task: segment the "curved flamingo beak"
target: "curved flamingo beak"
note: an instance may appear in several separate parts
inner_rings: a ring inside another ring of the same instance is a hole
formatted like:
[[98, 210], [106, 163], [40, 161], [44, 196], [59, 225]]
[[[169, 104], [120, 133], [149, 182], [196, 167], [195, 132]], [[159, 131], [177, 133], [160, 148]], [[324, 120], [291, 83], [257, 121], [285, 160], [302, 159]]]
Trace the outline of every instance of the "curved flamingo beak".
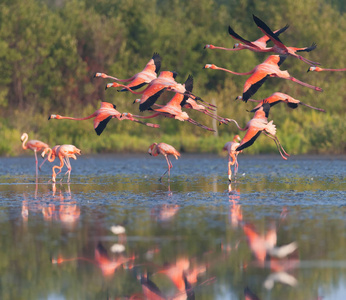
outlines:
[[135, 99], [133, 102], [133, 104], [138, 103], [140, 103], [140, 99]]
[[99, 72], [95, 73], [93, 77], [95, 78], [103, 76], [102, 75], [102, 73], [97, 73]]
[[234, 99], [237, 100], [242, 100], [242, 96], [238, 96]]

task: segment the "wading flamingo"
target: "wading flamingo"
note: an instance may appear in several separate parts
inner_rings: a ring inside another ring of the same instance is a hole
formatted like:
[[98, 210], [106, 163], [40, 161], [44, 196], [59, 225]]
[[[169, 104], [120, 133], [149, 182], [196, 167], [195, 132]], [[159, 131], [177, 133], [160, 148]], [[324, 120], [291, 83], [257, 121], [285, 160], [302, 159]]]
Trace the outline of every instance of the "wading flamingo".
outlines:
[[41, 154], [42, 158], [49, 152], [50, 152], [44, 160], [43, 161], [39, 167], [39, 170], [41, 170], [41, 168], [46, 161], [48, 160], [50, 162], [54, 162], [56, 155], [57, 150], [60, 146], [61, 145], [57, 145], [52, 148], [51, 149], [51, 151], [49, 151], [50, 149], [50, 148], [46, 148]]
[[[56, 183], [56, 175], [60, 173], [65, 163], [68, 169], [66, 173], [64, 175], [68, 174], [68, 178], [67, 182], [71, 181], [70, 180], [70, 175], [72, 168], [69, 159], [72, 158], [75, 160], [77, 159], [76, 154], [81, 156], [81, 150], [77, 148], [73, 145], [69, 145], [65, 144], [66, 145], [61, 145], [56, 151], [56, 155], [60, 161], [60, 165], [53, 166], [52, 171], [52, 181]], [[47, 149], [49, 150], [45, 153], [49, 153], [49, 157], [50, 155], [51, 157], [52, 149]], [[55, 172], [55, 169], [59, 169], [58, 173]]]
[[[302, 105], [322, 112], [327, 112], [323, 109], [314, 107], [304, 103], [299, 100], [292, 97], [286, 94], [280, 92], [276, 92], [269, 96], [269, 97], [262, 100], [248, 99], [248, 101], [256, 102], [260, 103], [250, 112], [254, 112], [262, 106], [265, 102], [269, 104], [270, 106], [271, 107], [281, 102], [286, 103], [288, 107], [294, 109], [298, 107], [298, 105]], [[242, 99], [242, 96], [238, 96], [235, 100], [237, 100]]]
[[[217, 49], [231, 51], [236, 51], [246, 49], [248, 49], [255, 52], [268, 52], [266, 51], [261, 51], [264, 49], [268, 49], [270, 48], [266, 48], [267, 42], [271, 40], [270, 39], [269, 37], [265, 35], [255, 41], [252, 42], [247, 40], [243, 38], [239, 35], [229, 26], [228, 31], [231, 36], [235, 39], [238, 40], [243, 43], [238, 43], [234, 44], [233, 48], [227, 48], [210, 45], [209, 44], [204, 47], [204, 49]], [[286, 25], [286, 26], [274, 32], [277, 36], [279, 35], [286, 30], [289, 26], [290, 25]]]
[[254, 117], [246, 124], [245, 128], [241, 128], [236, 121], [232, 119], [227, 120], [235, 123], [239, 130], [247, 132], [241, 141], [239, 146], [236, 149], [236, 151], [240, 151], [252, 145], [262, 132], [269, 137], [274, 140], [279, 151], [283, 159], [288, 160], [282, 153], [283, 152], [286, 156], [290, 156], [283, 148], [276, 136], [276, 127], [273, 123], [273, 121], [268, 122], [267, 118], [269, 113], [270, 107], [269, 103], [264, 103], [263, 106], [256, 111]]
[[182, 84], [176, 82], [174, 77], [178, 76], [176, 72], [166, 71], [162, 71], [156, 79], [152, 80], [149, 84], [144, 90], [140, 91], [133, 91], [126, 86], [115, 82], [114, 83], [110, 83], [106, 85], [106, 89], [112, 87], [122, 87], [127, 89], [133, 93], [133, 94], [142, 95], [139, 101], [135, 100], [134, 102], [140, 102], [139, 109], [141, 111], [150, 110], [152, 105], [156, 102], [160, 95], [166, 90], [171, 91], [189, 96], [196, 100], [204, 101], [200, 98], [195, 96], [190, 92], [188, 92]]
[[346, 68], [336, 69], [325, 68], [321, 68], [316, 66], [311, 66], [307, 71], [307, 72], [312, 71], [318, 72], [327, 71], [346, 71]]
[[163, 176], [168, 172], [169, 179], [170, 177], [170, 169], [174, 167], [173, 166], [168, 156], [171, 155], [173, 155], [177, 160], [179, 156], [180, 158], [180, 153], [172, 146], [165, 143], [153, 143], [149, 148], [148, 153], [153, 156], [157, 156], [160, 154], [162, 154], [165, 158], [167, 162], [168, 166], [168, 171], [167, 169], [159, 179], [159, 181], [161, 181]]
[[[161, 58], [159, 54], [158, 53], [154, 53], [152, 57], [142, 71], [127, 79], [119, 79], [115, 77], [110, 76], [104, 73], [97, 73], [93, 76], [96, 77], [108, 78], [117, 81], [123, 82], [127, 82], [132, 81], [126, 86], [132, 90], [135, 90], [140, 88], [146, 84], [150, 83], [152, 80], [156, 79], [161, 66]], [[124, 87], [121, 91], [127, 91]]]
[[37, 152], [45, 150], [47, 148], [49, 148], [49, 145], [41, 141], [37, 140], [29, 140], [28, 142], [28, 135], [27, 133], [23, 133], [21, 137], [22, 145], [22, 147], [24, 150], [29, 149], [33, 150], [35, 155], [36, 171], [36, 178], [38, 174], [38, 167]]
[[275, 77], [290, 80], [299, 84], [315, 90], [320, 92], [324, 91], [321, 88], [307, 84], [293, 77], [286, 71], [282, 71], [279, 67], [283, 62], [286, 58], [285, 56], [271, 55], [262, 63], [258, 65], [252, 70], [250, 72], [240, 73], [234, 72], [227, 69], [221, 68], [213, 64], [206, 64], [204, 67], [206, 70], [207, 68], [225, 71], [237, 75], [251, 75], [246, 81], [244, 85], [242, 99], [245, 103], [253, 95], [254, 95], [264, 82], [270, 77]]
[[267, 52], [271, 51], [282, 55], [287, 55], [292, 56], [301, 60], [308, 64], [313, 65], [320, 65], [320, 63], [311, 61], [295, 53], [298, 52], [309, 52], [315, 49], [316, 48], [316, 44], [314, 43], [309, 47], [304, 48], [288, 47], [285, 46], [278, 37], [264, 22], [254, 15], [253, 14], [253, 19], [256, 24], [263, 33], [269, 37], [274, 44], [275, 45], [265, 52]]
[[228, 178], [231, 183], [232, 172], [231, 167], [231, 166], [235, 165], [234, 170], [234, 175], [235, 177], [238, 170], [238, 164], [237, 157], [239, 153], [236, 149], [240, 144], [241, 143], [237, 142], [241, 140], [239, 136], [240, 135], [235, 135], [232, 141], [228, 142], [224, 145], [223, 150], [228, 152]]
[[120, 120], [129, 120], [151, 127], [157, 128], [160, 126], [157, 124], [145, 123], [134, 118], [129, 115], [125, 114], [121, 114], [120, 112], [116, 110], [116, 105], [106, 102], [101, 102], [101, 107], [92, 114], [86, 117], [82, 118], [77, 118], [69, 117], [58, 115], [53, 114], [49, 116], [48, 120], [53, 119], [58, 119], [81, 120], [85, 120], [89, 119], [94, 118], [94, 128], [97, 134], [100, 135], [106, 127], [109, 121], [113, 118]]
[[[182, 111], [182, 107], [183, 103], [189, 97], [179, 93], [176, 93], [170, 101], [165, 105], [158, 108], [152, 109], [155, 113], [149, 116], [144, 116], [140, 118], [144, 118], [142, 119], [153, 118], [158, 116], [162, 116], [176, 119], [180, 121], [186, 121], [192, 124], [200, 127], [207, 130], [215, 132], [214, 130], [197, 122], [189, 117], [187, 113]], [[193, 80], [192, 76], [189, 76], [186, 81], [184, 85], [187, 91], [192, 91], [193, 85]]]

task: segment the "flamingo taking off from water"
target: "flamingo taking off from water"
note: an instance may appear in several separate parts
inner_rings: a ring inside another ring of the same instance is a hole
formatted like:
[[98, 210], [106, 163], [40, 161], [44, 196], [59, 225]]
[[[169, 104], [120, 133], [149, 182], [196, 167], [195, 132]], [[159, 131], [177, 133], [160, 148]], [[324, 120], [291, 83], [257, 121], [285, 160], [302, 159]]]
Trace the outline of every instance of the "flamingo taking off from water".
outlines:
[[24, 150], [29, 149], [33, 150], [35, 155], [36, 171], [36, 178], [38, 174], [38, 167], [37, 152], [45, 150], [45, 149], [49, 148], [49, 145], [41, 141], [37, 140], [29, 140], [28, 142], [28, 135], [27, 133], [23, 133], [21, 137], [22, 145], [22, 147]]
[[235, 165], [234, 170], [234, 176], [236, 175], [238, 168], [238, 164], [237, 157], [239, 153], [236, 149], [240, 144], [241, 143], [237, 142], [241, 140], [239, 136], [240, 135], [235, 135], [232, 141], [228, 142], [224, 145], [223, 150], [228, 152], [228, 178], [230, 182], [231, 180], [232, 173], [231, 166]]
[[283, 62], [287, 58], [284, 56], [274, 55], [270, 55], [264, 62], [256, 66], [254, 69], [249, 72], [243, 73], [239, 73], [231, 71], [227, 69], [218, 67], [213, 64], [207, 64], [203, 67], [206, 69], [208, 68], [213, 69], [225, 71], [237, 75], [251, 75], [246, 81], [244, 85], [242, 99], [245, 103], [253, 95], [257, 92], [257, 91], [262, 85], [269, 77], [276, 77], [285, 79], [290, 80], [299, 84], [315, 90], [320, 92], [324, 91], [321, 88], [307, 84], [293, 77], [286, 71], [282, 71], [279, 67]]
[[[81, 150], [76, 147], [73, 145], [64, 144], [66, 145], [61, 145], [56, 151], [56, 155], [60, 161], [60, 165], [53, 166], [52, 171], [52, 181], [56, 183], [56, 175], [60, 173], [65, 163], [68, 169], [66, 173], [64, 175], [68, 174], [68, 178], [67, 182], [71, 181], [70, 180], [70, 175], [72, 168], [69, 159], [72, 158], [75, 160], [77, 159], [76, 154], [81, 156]], [[49, 148], [44, 154], [48, 153], [49, 157], [53, 156], [52, 155], [52, 149]], [[55, 172], [55, 169], [59, 169], [58, 173]]]
[[[132, 90], [135, 90], [140, 88], [146, 84], [150, 83], [152, 80], [156, 79], [161, 66], [161, 58], [159, 54], [158, 53], [154, 53], [152, 57], [142, 71], [127, 79], [119, 79], [115, 77], [110, 76], [104, 73], [96, 73], [94, 77], [98, 77], [107, 78], [117, 81], [123, 82], [127, 82], [132, 81], [126, 86]], [[126, 91], [125, 87], [120, 91]]]
[[160, 154], [162, 154], [165, 158], [167, 162], [168, 166], [168, 171], [167, 169], [159, 179], [159, 181], [161, 181], [163, 176], [168, 172], [169, 179], [170, 177], [170, 169], [174, 167], [173, 166], [168, 156], [171, 155], [173, 155], [177, 160], [179, 156], [180, 158], [180, 153], [172, 146], [168, 144], [164, 143], [153, 143], [149, 148], [148, 153], [153, 156], [157, 156]]
[[320, 63], [314, 62], [307, 59], [295, 53], [298, 52], [309, 52], [315, 49], [317, 45], [313, 43], [310, 47], [301, 48], [293, 47], [286, 47], [279, 38], [264, 22], [254, 15], [253, 14], [253, 19], [256, 24], [263, 33], [269, 37], [274, 44], [274, 46], [262, 52], [267, 52], [271, 51], [277, 53], [281, 55], [287, 55], [295, 57], [311, 65], [320, 65]]
[[227, 120], [235, 123], [239, 130], [247, 132], [241, 141], [239, 146], [234, 150], [240, 151], [252, 145], [262, 132], [269, 137], [274, 140], [279, 151], [283, 159], [288, 160], [282, 153], [283, 152], [286, 156], [290, 156], [283, 148], [276, 136], [276, 127], [273, 123], [273, 121], [268, 122], [267, 118], [268, 118], [270, 107], [269, 103], [264, 103], [261, 108], [256, 111], [254, 117], [246, 124], [245, 128], [241, 128], [236, 121], [232, 119]]
[[[231, 36], [235, 39], [243, 43], [237, 43], [231, 48], [217, 47], [219, 46], [209, 45], [209, 44], [204, 47], [206, 49], [217, 49], [231, 51], [236, 51], [246, 49], [248, 49], [255, 52], [264, 52], [261, 50], [265, 49], [269, 49], [270, 48], [266, 48], [267, 42], [271, 40], [270, 39], [267, 35], [265, 35], [255, 41], [251, 42], [243, 38], [239, 35], [229, 26], [228, 31]], [[277, 36], [279, 35], [286, 30], [289, 26], [287, 24], [286, 26], [274, 32]]]
[[[324, 109], [314, 107], [304, 103], [299, 100], [292, 97], [286, 94], [280, 92], [276, 92], [269, 96], [269, 97], [262, 100], [248, 99], [248, 101], [256, 102], [260, 103], [250, 112], [254, 112], [261, 107], [264, 103], [264, 102], [268, 103], [271, 107], [281, 102], [286, 103], [288, 107], [294, 109], [298, 107], [298, 105], [302, 105], [322, 112], [326, 112], [325, 111]], [[237, 96], [236, 100], [242, 99], [242, 96]]]
[[337, 71], [335, 72], [342, 71], [346, 71], [346, 68], [337, 69], [323, 68], [315, 66], [311, 66], [307, 71], [307, 72], [312, 71], [318, 72], [327, 71]]
[[89, 119], [94, 118], [94, 128], [97, 134], [100, 135], [106, 127], [109, 121], [113, 118], [120, 120], [129, 120], [151, 127], [157, 128], [160, 126], [156, 124], [145, 123], [138, 120], [125, 114], [121, 114], [120, 112], [116, 110], [116, 105], [106, 102], [101, 102], [101, 107], [92, 114], [86, 117], [82, 118], [77, 118], [69, 117], [58, 115], [53, 114], [49, 116], [48, 120], [53, 119], [58, 119], [81, 120], [85, 120]]

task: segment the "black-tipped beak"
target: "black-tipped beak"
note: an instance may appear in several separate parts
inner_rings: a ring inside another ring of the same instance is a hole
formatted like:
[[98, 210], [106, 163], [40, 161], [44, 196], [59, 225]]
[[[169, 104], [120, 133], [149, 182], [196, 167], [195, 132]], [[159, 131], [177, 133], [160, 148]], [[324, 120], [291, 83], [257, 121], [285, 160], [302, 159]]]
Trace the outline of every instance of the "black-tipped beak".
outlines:
[[237, 96], [234, 100], [235, 100], [235, 101], [239, 99]]
[[206, 47], [205, 45], [203, 49], [206, 49]]
[[106, 91], [108, 88], [106, 84], [105, 89]]
[[134, 105], [136, 102], [136, 100], [134, 100], [133, 103]]
[[96, 78], [96, 74], [98, 73], [94, 73], [93, 78]]
[[235, 45], [234, 44], [233, 49], [235, 49]]
[[310, 68], [306, 71], [309, 72], [310, 72]]
[[48, 119], [49, 121], [51, 118], [51, 116], [49, 116]]

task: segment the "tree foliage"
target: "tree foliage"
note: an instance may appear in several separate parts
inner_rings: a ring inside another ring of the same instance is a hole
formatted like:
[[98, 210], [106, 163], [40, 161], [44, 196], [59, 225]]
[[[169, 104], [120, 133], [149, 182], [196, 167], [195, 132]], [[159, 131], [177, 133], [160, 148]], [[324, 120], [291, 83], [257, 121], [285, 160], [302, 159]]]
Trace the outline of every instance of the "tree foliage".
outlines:
[[[105, 72], [120, 78], [128, 78], [142, 69], [154, 52], [159, 52], [162, 57], [162, 70], [178, 71], [177, 81], [183, 83], [190, 73], [194, 78], [194, 93], [208, 101], [215, 101], [220, 115], [237, 119], [243, 125], [253, 116], [246, 111], [251, 109], [251, 105], [233, 101], [237, 95], [241, 95], [245, 77], [232, 75], [219, 71], [201, 69], [207, 62], [239, 72], [247, 72], [266, 58], [268, 54], [251, 52], [246, 50], [235, 52], [202, 49], [206, 43], [231, 48], [235, 42], [228, 34], [227, 29], [229, 25], [238, 33], [251, 41], [263, 35], [252, 19], [252, 14], [259, 16], [274, 30], [289, 24], [289, 28], [282, 36], [282, 41], [287, 45], [301, 47], [317, 42], [318, 48], [309, 53], [301, 54], [330, 68], [344, 68], [346, 64], [344, 52], [346, 25], [344, 1], [284, 0], [269, 6], [268, 1], [235, 0], [231, 1], [211, 0], [136, 1], [44, 0], [2, 1], [0, 6], [0, 124], [3, 129], [1, 133], [0, 154], [9, 154], [8, 137], [22, 131], [30, 131], [37, 138], [58, 144], [64, 135], [68, 141], [92, 140], [92, 124], [71, 122], [66, 125], [48, 122], [45, 117], [51, 113], [67, 114], [73, 116], [82, 116], [98, 108], [99, 100], [115, 103], [121, 112], [127, 111], [138, 114], [138, 108], [133, 105], [134, 95], [103, 89], [107, 81], [92, 78], [95, 72]], [[339, 131], [346, 129], [343, 120], [345, 113], [345, 73], [305, 73], [309, 66], [290, 56], [280, 68], [289, 70], [292, 76], [325, 89], [321, 94], [288, 81], [279, 79], [269, 79], [252, 98], [263, 99], [277, 91], [283, 92], [312, 105], [327, 109], [327, 114], [317, 113], [303, 107], [293, 110], [278, 105], [272, 109], [270, 115], [277, 125], [279, 138], [286, 142], [286, 148], [294, 153], [345, 153], [345, 139]], [[156, 131], [128, 122], [113, 122], [98, 142], [104, 145], [107, 138], [132, 135], [137, 136], [138, 140], [150, 137], [173, 139], [178, 136], [182, 141], [190, 136], [201, 137], [201, 147], [183, 148], [187, 151], [206, 149], [205, 151], [221, 151], [216, 149], [202, 146], [215, 138], [209, 132], [175, 120], [159, 120], [162, 129]], [[220, 145], [229, 140], [231, 135], [237, 132], [233, 125], [218, 127]], [[268, 141], [262, 137], [256, 145], [248, 149], [249, 154], [267, 149]], [[191, 117], [211, 127], [213, 121], [202, 114], [188, 111]], [[84, 151], [111, 151], [107, 148], [97, 146]], [[158, 100], [164, 102], [173, 96], [168, 93]], [[132, 149], [139, 150], [133, 142]]]

